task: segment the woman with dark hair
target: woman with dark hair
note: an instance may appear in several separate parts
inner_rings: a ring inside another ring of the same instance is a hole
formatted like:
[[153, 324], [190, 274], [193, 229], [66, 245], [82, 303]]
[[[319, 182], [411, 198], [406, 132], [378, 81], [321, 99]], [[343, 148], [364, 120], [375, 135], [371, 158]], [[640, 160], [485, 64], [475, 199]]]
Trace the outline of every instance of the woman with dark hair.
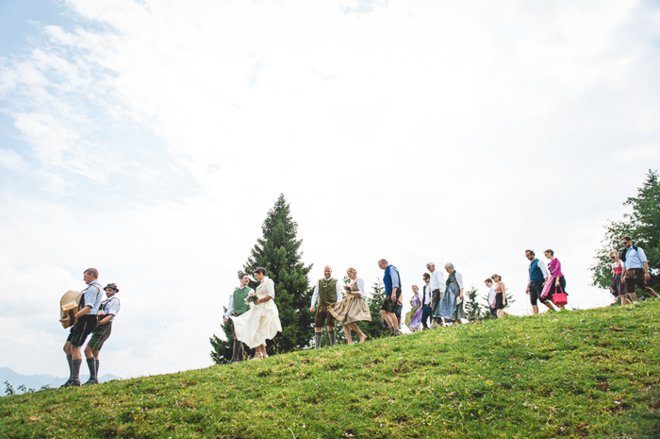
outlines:
[[266, 350], [266, 341], [274, 338], [277, 333], [282, 331], [281, 323], [279, 317], [278, 309], [273, 299], [275, 295], [274, 282], [266, 276], [266, 270], [260, 267], [255, 270], [255, 279], [260, 282], [253, 294], [250, 294], [246, 300], [250, 305], [250, 309], [239, 316], [230, 316], [234, 324], [234, 328], [237, 339], [252, 349], [257, 350], [253, 359], [263, 359], [268, 357]]
[[506, 286], [502, 281], [502, 277], [498, 274], [493, 274], [491, 277], [494, 283], [494, 287], [495, 299], [494, 297], [495, 304], [496, 316], [498, 319], [504, 317], [504, 309], [507, 304], [506, 297]]
[[549, 276], [544, 285], [543, 291], [541, 295], [541, 302], [545, 304], [549, 308], [558, 311], [552, 305], [556, 306], [559, 310], [563, 310], [565, 302], [558, 301], [554, 296], [559, 293], [567, 294], [566, 291], [566, 281], [561, 269], [561, 263], [554, 255], [554, 251], [548, 248], [544, 253], [545, 257], [549, 260], [548, 266]]
[[622, 279], [625, 275], [625, 263], [620, 258], [616, 251], [613, 250], [609, 252], [609, 256], [612, 261], [611, 266], [613, 277], [610, 286], [610, 292], [615, 298], [615, 302], [620, 299], [622, 306], [628, 303], [632, 303], [627, 294]]

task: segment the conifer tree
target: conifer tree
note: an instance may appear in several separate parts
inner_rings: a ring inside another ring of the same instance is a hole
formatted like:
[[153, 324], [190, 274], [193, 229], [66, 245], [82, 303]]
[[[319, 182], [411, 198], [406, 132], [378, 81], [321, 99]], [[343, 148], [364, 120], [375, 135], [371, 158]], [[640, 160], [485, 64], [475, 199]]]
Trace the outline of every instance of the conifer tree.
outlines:
[[313, 335], [312, 326], [312, 315], [309, 311], [309, 304], [311, 300], [311, 291], [307, 276], [313, 266], [303, 264], [300, 248], [303, 241], [297, 238], [297, 223], [293, 221], [290, 211], [290, 207], [283, 194], [280, 194], [274, 206], [268, 213], [262, 227], [262, 237], [258, 239], [244, 268], [245, 272], [252, 273], [258, 267], [265, 268], [268, 276], [275, 282], [275, 300], [283, 330], [267, 347], [270, 352], [282, 353], [308, 346]]
[[623, 204], [632, 208], [632, 212], [624, 214], [622, 220], [609, 222], [605, 227], [605, 234], [601, 246], [597, 251], [595, 257], [596, 262], [591, 268], [593, 285], [603, 288], [609, 288], [612, 276], [611, 261], [609, 257], [609, 252], [614, 249], [618, 254], [623, 248], [620, 240], [625, 236], [630, 236], [635, 244], [643, 248], [647, 257], [652, 275], [650, 286], [656, 289], [660, 287], [660, 278], [657, 274], [660, 268], [660, 181], [657, 170], [649, 170], [642, 185], [638, 190], [636, 196], [629, 197]]
[[390, 333], [386, 327], [384, 327], [381, 321], [380, 310], [384, 300], [385, 300], [384, 287], [382, 283], [379, 281], [372, 284], [372, 292], [370, 296], [367, 300], [367, 303], [370, 311], [371, 321], [369, 322], [358, 323], [365, 334], [366, 334], [372, 339], [381, 337]]

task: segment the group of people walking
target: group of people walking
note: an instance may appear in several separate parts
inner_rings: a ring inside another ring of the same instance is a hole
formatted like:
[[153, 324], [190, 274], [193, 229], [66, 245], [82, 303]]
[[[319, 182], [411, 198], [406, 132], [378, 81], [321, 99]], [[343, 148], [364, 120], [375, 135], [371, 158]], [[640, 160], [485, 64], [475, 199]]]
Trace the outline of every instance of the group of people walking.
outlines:
[[[100, 364], [100, 351], [111, 334], [112, 324], [120, 308], [120, 301], [116, 294], [120, 291], [115, 283], [109, 283], [103, 289], [98, 281], [99, 271], [94, 268], [88, 268], [83, 273], [83, 279], [86, 285], [81, 294], [77, 309], [73, 309], [60, 321], [66, 326], [71, 328], [63, 348], [69, 369], [69, 378], [61, 387], [81, 386], [79, 375], [82, 362], [82, 347], [90, 334], [91, 338], [84, 350], [84, 352], [90, 375], [85, 385], [98, 384], [98, 372]], [[102, 298], [105, 291], [106, 299]]]
[[[86, 285], [80, 297], [77, 309], [71, 311], [62, 319], [62, 323], [72, 328], [63, 347], [71, 376], [63, 386], [80, 386], [79, 372], [82, 361], [82, 348], [88, 336], [92, 336], [84, 351], [90, 374], [87, 384], [98, 384], [99, 357], [101, 349], [111, 334], [112, 324], [120, 308], [117, 284], [111, 283], [102, 288], [98, 280], [98, 270], [89, 267], [82, 275]], [[224, 316], [225, 325], [231, 320], [233, 335], [232, 362], [245, 359], [244, 345], [255, 351], [253, 359], [267, 359], [266, 343], [282, 331], [278, 309], [275, 303], [275, 286], [264, 268], [259, 267], [253, 272], [254, 280], [246, 273], [239, 274], [239, 285], [230, 296]], [[335, 322], [340, 322], [347, 343], [354, 343], [353, 333], [361, 344], [369, 338], [357, 324], [372, 320], [365, 293], [365, 283], [355, 268], [349, 268], [342, 282], [332, 276], [332, 268], [326, 265], [323, 277], [315, 283], [309, 310], [314, 315], [314, 348], [321, 348], [323, 327], [326, 327], [330, 346], [336, 344]], [[430, 261], [422, 277], [422, 289], [412, 284], [411, 310], [405, 315], [405, 323], [412, 332], [434, 327], [468, 322], [463, 309], [464, 295], [463, 277], [450, 262], [444, 265], [447, 277]], [[525, 250], [525, 257], [529, 260], [527, 292], [534, 315], [539, 312], [538, 301], [552, 311], [560, 311], [567, 304], [566, 282], [561, 263], [551, 248], [544, 251], [547, 263], [537, 258], [533, 250]], [[640, 288], [652, 297], [658, 297], [657, 293], [647, 285], [650, 279], [649, 264], [643, 249], [633, 244], [632, 239], [626, 236], [622, 241], [624, 248], [620, 253], [610, 251], [612, 278], [610, 291], [623, 305], [637, 301], [636, 288]], [[385, 259], [379, 259], [378, 265], [383, 271], [384, 298], [380, 311], [380, 320], [393, 337], [401, 334], [403, 288], [399, 270]], [[507, 289], [501, 275], [496, 273], [484, 280], [489, 291], [487, 300], [490, 312], [495, 318], [501, 318], [507, 305]], [[249, 286], [251, 281], [258, 283], [254, 290]]]

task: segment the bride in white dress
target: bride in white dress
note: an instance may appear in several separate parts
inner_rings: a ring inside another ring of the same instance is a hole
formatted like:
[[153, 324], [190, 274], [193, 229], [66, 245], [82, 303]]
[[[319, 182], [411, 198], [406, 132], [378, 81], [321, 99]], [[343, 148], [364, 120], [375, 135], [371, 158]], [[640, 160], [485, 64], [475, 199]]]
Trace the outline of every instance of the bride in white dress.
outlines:
[[255, 271], [255, 279], [260, 282], [254, 294], [256, 301], [251, 304], [251, 308], [246, 312], [238, 316], [232, 316], [236, 338], [249, 347], [256, 350], [255, 359], [260, 359], [267, 358], [266, 347], [266, 340], [270, 340], [274, 338], [277, 333], [282, 331], [281, 323], [279, 317], [278, 309], [273, 299], [275, 295], [274, 282], [266, 276], [266, 270], [258, 267]]

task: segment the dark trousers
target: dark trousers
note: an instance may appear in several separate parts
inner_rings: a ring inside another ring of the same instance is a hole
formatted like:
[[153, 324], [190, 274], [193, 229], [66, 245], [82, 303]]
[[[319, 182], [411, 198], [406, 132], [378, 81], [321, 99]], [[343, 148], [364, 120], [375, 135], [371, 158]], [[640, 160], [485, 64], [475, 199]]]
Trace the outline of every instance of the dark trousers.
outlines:
[[233, 325], [232, 326], [233, 341], [232, 352], [232, 357], [231, 362], [239, 362], [244, 360], [244, 352], [243, 343], [237, 340]]
[[424, 328], [428, 329], [428, 323], [432, 314], [433, 311], [431, 306], [429, 305], [423, 305], [422, 314], [422, 321], [421, 321]]

